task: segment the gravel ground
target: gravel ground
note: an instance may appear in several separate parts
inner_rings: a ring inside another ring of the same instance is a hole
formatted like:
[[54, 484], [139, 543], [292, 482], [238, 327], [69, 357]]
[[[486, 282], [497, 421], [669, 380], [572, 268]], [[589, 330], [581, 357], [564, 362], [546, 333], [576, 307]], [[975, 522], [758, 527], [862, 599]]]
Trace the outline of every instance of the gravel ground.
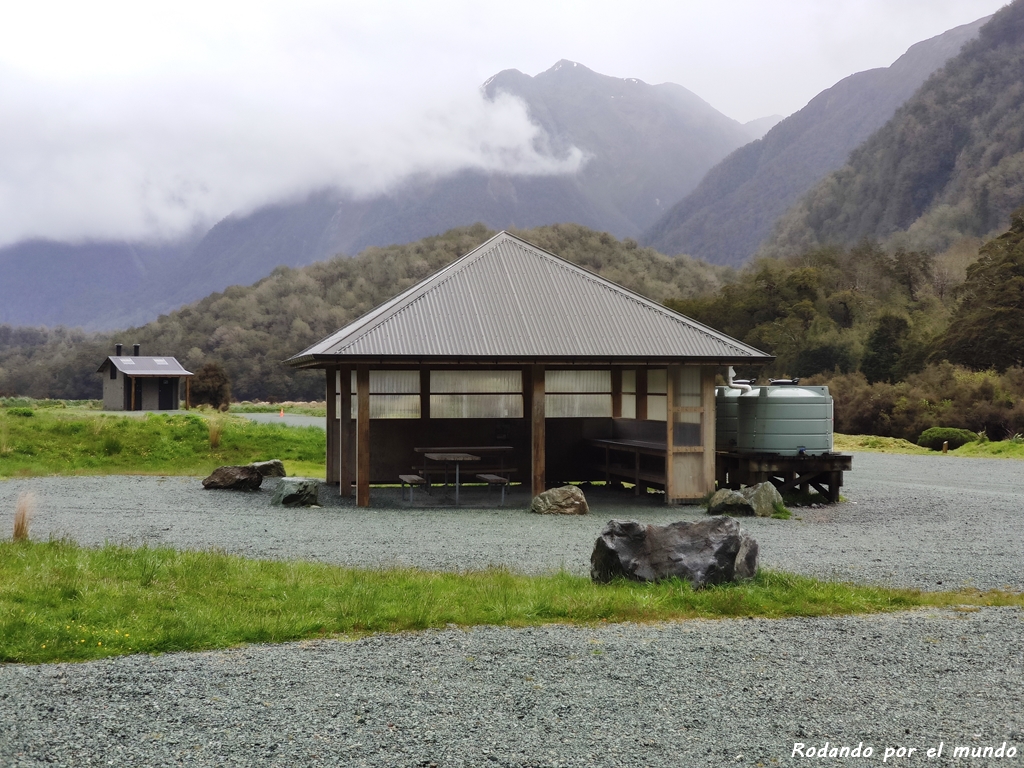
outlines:
[[[808, 762], [793, 752], [794, 744], [873, 747], [871, 758], [839, 760], [845, 764], [881, 763], [887, 747], [919, 750], [884, 764], [1022, 764], [1024, 758], [952, 758], [956, 746], [1024, 749], [1024, 611], [990, 608], [977, 611], [919, 611], [897, 615], [795, 620], [696, 621], [660, 625], [456, 630], [244, 648], [220, 652], [128, 657], [75, 665], [0, 665], [0, 765], [102, 765], [639, 766], [787, 765]], [[14, 501], [21, 490], [33, 490], [40, 500], [32, 536], [67, 535], [85, 544], [113, 541], [219, 548], [255, 557], [297, 557], [355, 565], [401, 564], [450, 569], [502, 564], [521, 571], [586, 570], [593, 541], [607, 518], [630, 517], [654, 523], [699, 517], [697, 508], [670, 509], [626, 494], [591, 494], [595, 513], [587, 518], [542, 518], [526, 514], [515, 497], [505, 509], [473, 508], [485, 499], [470, 493], [461, 509], [408, 507], [394, 491], [375, 491], [376, 510], [357, 510], [325, 490], [322, 509], [292, 510], [269, 507], [269, 489], [250, 494], [203, 492], [194, 478], [35, 478], [0, 483], [0, 530], [10, 530]], [[1024, 588], [1024, 462], [857, 453], [843, 493], [850, 503], [796, 512], [800, 519], [744, 521], [761, 545], [762, 565], [816, 576], [935, 589], [964, 586]], [[925, 757], [943, 741], [942, 758]]]

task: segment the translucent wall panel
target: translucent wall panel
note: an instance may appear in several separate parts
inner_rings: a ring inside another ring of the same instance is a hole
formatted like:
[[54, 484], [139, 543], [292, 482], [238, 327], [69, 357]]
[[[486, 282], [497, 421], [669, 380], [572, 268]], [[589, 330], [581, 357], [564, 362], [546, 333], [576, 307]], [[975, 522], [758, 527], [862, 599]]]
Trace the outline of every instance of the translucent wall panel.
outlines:
[[678, 446], [694, 447], [702, 445], [702, 432], [701, 427], [703, 414], [699, 412], [677, 412], [675, 415], [673, 431], [673, 445]]
[[647, 402], [648, 416], [648, 420], [661, 421], [665, 421], [667, 417], [667, 399], [666, 395], [648, 395]]
[[[370, 371], [370, 419], [411, 419], [420, 417], [419, 378], [419, 371]], [[353, 369], [351, 376], [351, 406], [350, 410], [352, 419], [356, 419], [358, 408], [356, 373]]]
[[430, 394], [430, 413], [432, 419], [453, 418], [523, 418], [523, 398], [521, 394]]
[[688, 408], [687, 407], [697, 408], [701, 407], [701, 372], [699, 367], [693, 366], [682, 366], [676, 369], [677, 373], [675, 384], [676, 407]]
[[522, 372], [517, 370], [507, 371], [430, 371], [430, 387], [432, 393], [522, 393]]
[[627, 418], [636, 419], [636, 395], [623, 393], [621, 403], [622, 418]]
[[636, 370], [624, 370], [622, 373], [622, 393], [636, 393]]
[[409, 395], [405, 394], [392, 395], [370, 395], [370, 419], [418, 419], [420, 415], [420, 398], [418, 394]]
[[420, 379], [419, 370], [411, 371], [370, 371], [370, 394], [415, 394], [420, 392]]
[[655, 394], [667, 394], [667, 369], [648, 369], [648, 393]]
[[[419, 392], [419, 371], [375, 371], [371, 370], [369, 380], [370, 394], [413, 394]], [[351, 391], [354, 397], [357, 390], [356, 373], [354, 369], [351, 373]]]
[[610, 418], [612, 414], [612, 399], [611, 394], [547, 394], [545, 398], [545, 417], [550, 418], [570, 418], [597, 417]]
[[545, 391], [551, 393], [611, 393], [611, 372], [606, 370], [580, 370], [560, 371], [550, 370], [545, 372]]

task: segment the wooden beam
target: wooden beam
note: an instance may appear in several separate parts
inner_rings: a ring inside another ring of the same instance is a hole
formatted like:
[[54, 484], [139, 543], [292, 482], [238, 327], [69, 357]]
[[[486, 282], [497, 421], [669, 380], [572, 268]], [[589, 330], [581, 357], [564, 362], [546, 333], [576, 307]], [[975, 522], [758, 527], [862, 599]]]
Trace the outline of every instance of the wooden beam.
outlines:
[[356, 504], [360, 507], [368, 507], [370, 503], [370, 418], [369, 395], [369, 368], [365, 365], [358, 365], [357, 373], [356, 476]]
[[612, 403], [612, 418], [621, 418], [622, 414], [622, 368], [612, 368], [611, 373]]
[[351, 497], [355, 466], [354, 451], [354, 432], [351, 414], [352, 395], [351, 386], [351, 369], [343, 366], [339, 371], [340, 410], [339, 429], [339, 495], [346, 497]]
[[648, 416], [647, 399], [647, 388], [648, 384], [647, 367], [636, 369], [636, 420], [647, 420]]
[[190, 409], [190, 383], [191, 377], [185, 377], [186, 386], [185, 407], [186, 411]]
[[339, 436], [339, 424], [337, 420], [337, 370], [332, 368], [326, 368], [325, 374], [326, 424], [326, 482], [330, 484], [339, 482], [338, 466], [339, 454], [338, 448]]
[[546, 480], [545, 476], [546, 464], [545, 405], [545, 372], [543, 366], [531, 366], [531, 412], [532, 495], [536, 496], [546, 490]]
[[425, 367], [421, 367], [419, 372], [420, 376], [420, 418], [422, 422], [430, 419], [430, 373], [429, 369]]
[[130, 376], [128, 380], [131, 388], [131, 406], [130, 410], [133, 411], [135, 410], [136, 395], [136, 391], [135, 378]]
[[670, 504], [675, 502], [681, 495], [679, 486], [682, 479], [678, 475], [676, 457], [674, 452], [675, 442], [675, 431], [678, 408], [677, 392], [680, 384], [680, 365], [668, 365], [666, 375], [666, 432], [665, 501]]
[[716, 430], [716, 403], [715, 378], [716, 370], [714, 366], [702, 366], [701, 373], [702, 432], [702, 446], [704, 450], [704, 459], [703, 466], [704, 472], [705, 492], [715, 491], [716, 486], [716, 448], [715, 444]]

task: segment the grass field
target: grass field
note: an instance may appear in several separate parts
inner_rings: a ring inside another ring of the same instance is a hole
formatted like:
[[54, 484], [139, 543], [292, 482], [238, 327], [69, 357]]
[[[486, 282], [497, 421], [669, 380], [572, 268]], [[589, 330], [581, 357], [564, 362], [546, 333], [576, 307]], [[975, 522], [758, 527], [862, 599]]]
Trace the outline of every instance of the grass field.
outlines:
[[558, 623], [642, 622], [696, 618], [821, 616], [901, 610], [926, 605], [1024, 605], [1024, 596], [1010, 593], [932, 593], [832, 583], [782, 573], [762, 572], [753, 581], [696, 591], [678, 581], [649, 585], [621, 582], [598, 586], [586, 578], [560, 573], [544, 576], [523, 576], [500, 570], [458, 574], [420, 571], [415, 569], [359, 570], [314, 563], [254, 561], [218, 552], [119, 547], [85, 548], [66, 541], [6, 543], [0, 541], [0, 662], [36, 663], [86, 660], [118, 655], [221, 648], [244, 644], [427, 629], [432, 627], [485, 625], [524, 626]]
[[112, 416], [77, 408], [38, 408], [11, 406], [0, 409], [0, 477], [97, 474], [207, 475], [218, 466], [276, 458], [283, 460], [288, 474], [323, 478], [326, 437], [323, 429], [254, 423], [244, 419], [216, 413], [178, 412], [140, 417]]

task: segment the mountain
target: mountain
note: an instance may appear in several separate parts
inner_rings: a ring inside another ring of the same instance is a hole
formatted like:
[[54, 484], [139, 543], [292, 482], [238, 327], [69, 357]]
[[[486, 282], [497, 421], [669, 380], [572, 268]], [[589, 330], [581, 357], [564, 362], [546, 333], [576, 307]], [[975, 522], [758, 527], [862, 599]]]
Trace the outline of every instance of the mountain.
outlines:
[[297, 267], [338, 254], [355, 254], [368, 247], [409, 242], [477, 221], [495, 229], [573, 222], [622, 236], [638, 236], [673, 201], [690, 191], [713, 164], [746, 142], [759, 125], [742, 125], [718, 112], [687, 89], [675, 84], [649, 85], [638, 80], [603, 76], [575, 62], [562, 61], [534, 78], [512, 69], [496, 74], [482, 86], [487, 99], [506, 92], [524, 101], [532, 120], [543, 130], [540, 141], [554, 157], [578, 147], [587, 159], [580, 171], [571, 175], [513, 175], [466, 170], [438, 178], [415, 178], [389, 194], [355, 200], [335, 190], [316, 190], [301, 199], [284, 201], [224, 218], [201, 237], [158, 246], [133, 243], [91, 243], [80, 245], [38, 242], [0, 249], [0, 267], [9, 265], [20, 278], [0, 290], [1, 322], [13, 324], [63, 324], [101, 330], [144, 321], [232, 284], [249, 284], [281, 265]]
[[779, 221], [765, 253], [788, 253], [821, 243], [853, 243], [867, 238], [907, 249], [942, 251], [963, 238], [977, 238], [1000, 232], [1013, 211], [1024, 201], [1024, 0], [1016, 0], [996, 13], [971, 43], [926, 82], [896, 114], [851, 155], [847, 164], [824, 179]]
[[686, 253], [720, 264], [740, 265], [750, 258], [771, 232], [772, 224], [828, 173], [843, 166], [851, 151], [889, 120], [900, 105], [910, 98], [926, 79], [979, 33], [987, 19], [980, 19], [914, 45], [891, 66], [854, 74], [818, 95], [803, 108], [773, 127], [763, 138], [736, 150], [710, 171], [695, 190], [668, 211], [644, 234], [643, 242], [665, 253]]
[[144, 322], [181, 304], [164, 296], [155, 288], [163, 282], [162, 277], [191, 252], [202, 235], [200, 231], [168, 243], [99, 242], [67, 243], [44, 240], [25, 241], [0, 250], [0, 323], [16, 325], [65, 325], [98, 328], [124, 326]]
[[771, 115], [749, 121], [743, 125], [751, 142], [760, 139], [772, 128], [785, 118], [781, 115]]

